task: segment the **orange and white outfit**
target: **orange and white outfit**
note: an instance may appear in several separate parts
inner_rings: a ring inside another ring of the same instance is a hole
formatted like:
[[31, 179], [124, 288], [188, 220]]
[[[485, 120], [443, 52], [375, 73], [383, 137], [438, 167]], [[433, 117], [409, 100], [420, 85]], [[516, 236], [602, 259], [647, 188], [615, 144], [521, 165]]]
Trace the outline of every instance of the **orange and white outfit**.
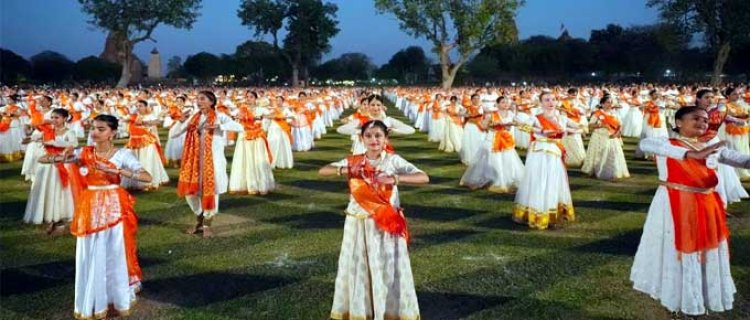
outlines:
[[199, 111], [193, 115], [185, 122], [180, 124], [173, 137], [185, 134], [185, 143], [182, 157], [177, 190], [178, 196], [185, 197], [190, 208], [198, 216], [203, 215], [205, 219], [210, 219], [219, 212], [219, 195], [227, 192], [228, 184], [228, 177], [226, 168], [227, 162], [224, 153], [226, 143], [225, 131], [244, 131], [242, 125], [236, 122], [224, 113], [211, 110], [205, 114]]
[[485, 115], [483, 123], [488, 123], [486, 139], [478, 151], [475, 160], [469, 166], [460, 180], [460, 185], [475, 189], [488, 187], [489, 191], [502, 193], [509, 192], [517, 187], [524, 175], [524, 165], [515, 149], [515, 141], [512, 133], [505, 127], [515, 121], [515, 112], [508, 110], [498, 110]]
[[[639, 143], [644, 151], [655, 155], [658, 171], [659, 185], [647, 215], [640, 243], [636, 253], [630, 276], [634, 288], [661, 302], [668, 310], [693, 315], [702, 315], [708, 311], [719, 312], [732, 309], [736, 289], [730, 271], [728, 238], [729, 233], [726, 223], [726, 214], [719, 195], [714, 189], [718, 181], [711, 158], [702, 160], [685, 158], [687, 151], [701, 148], [695, 140], [679, 137], [674, 139], [652, 138], [643, 140]], [[713, 160], [733, 166], [750, 168], [750, 157], [723, 147]]]
[[242, 124], [244, 131], [240, 132], [238, 138], [232, 160], [231, 173], [229, 179], [229, 192], [233, 194], [265, 194], [271, 191], [275, 188], [275, 182], [272, 170], [272, 155], [265, 131], [263, 130], [260, 116], [256, 116], [252, 108], [245, 106], [241, 106], [239, 110], [238, 121]]
[[23, 158], [21, 143], [23, 139], [23, 128], [19, 119], [21, 111], [20, 106], [13, 104], [2, 107], [0, 111], [0, 162], [12, 162]]
[[354, 155], [332, 164], [335, 167], [346, 167], [350, 172], [355, 165], [364, 161], [364, 169], [358, 173], [351, 172], [349, 176], [350, 200], [346, 210], [346, 217], [336, 279], [333, 303], [330, 318], [335, 319], [419, 319], [420, 315], [407, 246], [409, 234], [400, 204], [397, 186], [374, 185], [368, 182], [378, 171], [389, 175], [398, 174], [414, 174], [422, 171], [398, 155], [383, 152], [377, 160], [370, 160], [364, 155]]
[[630, 177], [622, 146], [623, 144], [622, 139], [618, 136], [622, 131], [622, 125], [619, 118], [615, 112], [599, 109], [592, 114], [591, 119], [588, 123], [597, 124], [601, 127], [594, 130], [589, 143], [586, 157], [581, 170], [585, 173], [603, 180], [610, 180], [621, 179]]
[[[563, 136], [568, 132], [579, 129], [568, 127], [567, 118], [559, 115], [552, 119], [545, 118], [542, 113], [533, 118], [534, 122], [533, 126], [532, 139], [526, 158], [526, 172], [518, 188], [513, 209], [513, 220], [518, 223], [528, 224], [532, 229], [546, 229], [551, 225], [559, 224], [565, 221], [573, 221], [575, 217], [566, 168], [564, 163], [565, 151], [562, 141]], [[547, 137], [541, 133], [546, 130], [559, 132], [553, 137]]]
[[[729, 147], [738, 152], [745, 155], [750, 155], [750, 111], [747, 105], [739, 101], [729, 102], [726, 105], [727, 118], [732, 118], [735, 121], [726, 121], [724, 127], [724, 135]], [[750, 170], [742, 168], [736, 168], [738, 175], [741, 180], [750, 180]]]
[[[70, 176], [68, 166], [62, 163], [51, 164], [47, 163], [38, 163], [35, 167], [34, 176], [24, 215], [23, 221], [31, 224], [54, 223], [68, 221], [73, 217], [74, 202]], [[55, 129], [51, 124], [43, 124], [38, 126], [36, 131], [32, 134], [32, 139], [40, 140], [45, 154], [54, 155], [61, 154], [64, 149], [77, 146], [78, 141], [73, 130], [66, 130], [61, 134], [56, 134]]]
[[143, 167], [152, 176], [152, 180], [149, 184], [126, 178], [122, 179], [123, 186], [127, 189], [144, 190], [154, 190], [169, 182], [169, 177], [164, 167], [166, 160], [162, 151], [158, 136], [154, 133], [155, 129], [150, 126], [145, 126], [136, 124], [137, 121], [153, 121], [157, 119], [153, 114], [145, 115], [135, 114], [130, 117], [128, 125], [129, 139], [124, 148], [130, 149], [136, 156]]
[[[663, 101], [658, 102], [651, 100], [645, 102], [643, 111], [644, 117], [644, 123], [641, 134], [641, 140], [654, 137], [668, 137], [669, 133], [665, 119], [664, 112], [665, 105]], [[644, 153], [638, 146], [636, 149], [636, 157], [650, 157], [649, 153]]]
[[266, 125], [267, 131], [267, 135], [272, 154], [273, 161], [272, 164], [273, 168], [288, 169], [293, 168], [294, 160], [292, 150], [292, 145], [294, 140], [292, 134], [292, 129], [289, 120], [295, 116], [289, 109], [281, 106], [277, 106], [266, 113], [266, 115], [269, 119]]
[[[569, 134], [564, 137], [562, 142], [566, 150], [566, 164], [570, 167], [577, 167], [581, 166], [586, 158], [586, 150], [580, 133]], [[577, 124], [583, 129], [587, 127], [588, 123], [586, 120], [585, 112], [584, 108], [577, 103], [577, 99], [568, 98], [561, 101], [560, 107], [567, 117], [569, 124]]]
[[480, 106], [473, 106], [469, 104], [463, 106], [466, 108], [465, 121], [463, 128], [463, 132], [461, 146], [459, 153], [462, 163], [469, 166], [475, 158], [476, 154], [485, 138], [486, 133], [480, 126], [483, 116], [484, 109]]
[[118, 149], [110, 159], [101, 158], [95, 155], [93, 146], [76, 149], [75, 154], [79, 161], [80, 169], [76, 168], [76, 187], [81, 189], [76, 202], [75, 212], [70, 228], [71, 232], [76, 238], [76, 262], [74, 315], [76, 319], [100, 319], [105, 317], [109, 311], [114, 311], [121, 315], [129, 315], [136, 301], [136, 293], [140, 290], [142, 277], [136, 251], [137, 216], [134, 211], [135, 199], [120, 186], [119, 175], [108, 174], [95, 168], [97, 164], [119, 169], [125, 169], [137, 172], [143, 169], [134, 154], [126, 149]]
[[464, 131], [463, 122], [464, 122], [462, 114], [464, 113], [464, 108], [457, 103], [447, 105], [444, 109], [445, 116], [443, 116], [443, 128], [444, 134], [441, 140], [438, 149], [445, 152], [461, 152]]

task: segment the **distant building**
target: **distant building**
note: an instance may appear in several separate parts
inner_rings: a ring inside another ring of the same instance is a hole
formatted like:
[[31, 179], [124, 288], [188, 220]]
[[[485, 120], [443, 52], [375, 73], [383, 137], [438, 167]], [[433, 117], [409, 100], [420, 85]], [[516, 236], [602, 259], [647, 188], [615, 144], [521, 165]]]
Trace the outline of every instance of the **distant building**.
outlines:
[[151, 52], [150, 60], [148, 66], [148, 78], [153, 79], [159, 79], [163, 77], [162, 72], [161, 61], [160, 54], [155, 47]]

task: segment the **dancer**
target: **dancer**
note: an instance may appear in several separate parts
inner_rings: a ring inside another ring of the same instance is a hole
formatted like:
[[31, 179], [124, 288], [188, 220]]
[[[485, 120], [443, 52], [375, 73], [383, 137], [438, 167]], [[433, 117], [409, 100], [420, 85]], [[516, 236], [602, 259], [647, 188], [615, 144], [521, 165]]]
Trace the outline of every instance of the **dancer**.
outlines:
[[142, 275], [136, 252], [137, 217], [134, 211], [135, 199], [120, 186], [120, 178], [125, 177], [145, 182], [151, 180], [150, 176], [142, 167], [133, 153], [127, 149], [115, 147], [112, 141], [117, 132], [118, 122], [114, 116], [100, 115], [93, 120], [93, 138], [96, 146], [88, 146], [78, 149], [72, 154], [46, 155], [39, 160], [43, 163], [77, 162], [75, 174], [82, 189], [76, 201], [75, 213], [70, 228], [72, 234], [77, 237], [76, 248], [75, 300], [74, 315], [76, 319], [100, 319], [110, 315], [122, 316], [130, 313], [136, 300], [136, 294], [140, 289]]
[[683, 107], [675, 113], [677, 135], [671, 139], [655, 137], [639, 142], [644, 151], [655, 155], [660, 184], [649, 209], [638, 249], [636, 253], [630, 276], [634, 289], [650, 295], [670, 311], [693, 315], [702, 315], [708, 311], [719, 312], [731, 310], [736, 290], [730, 271], [728, 240], [729, 232], [726, 223], [726, 214], [719, 195], [715, 190], [718, 181], [715, 169], [718, 162], [738, 167], [750, 168], [750, 157], [724, 147], [725, 141], [709, 145], [698, 140], [708, 128], [709, 117], [705, 110], [698, 107]]
[[212, 237], [213, 233], [210, 228], [213, 219], [219, 211], [219, 195], [227, 192], [228, 178], [226, 171], [226, 159], [224, 155], [225, 144], [224, 131], [242, 131], [243, 127], [228, 116], [215, 110], [217, 100], [215, 95], [209, 91], [202, 91], [198, 93], [197, 105], [200, 111], [192, 115], [185, 114], [176, 135], [186, 134], [177, 190], [178, 196], [185, 197], [190, 208], [196, 216], [196, 225], [186, 232], [192, 234], [202, 233], [204, 238]]
[[[47, 234], [58, 233], [65, 227], [65, 223], [71, 220], [73, 216], [74, 206], [70, 175], [68, 169], [64, 163], [51, 164], [47, 163], [40, 163], [36, 166], [35, 174], [23, 218], [24, 222], [33, 224], [50, 223]], [[66, 127], [66, 122], [70, 119], [70, 115], [66, 109], [57, 108], [51, 111], [50, 123], [37, 126], [37, 130], [32, 135], [32, 139], [40, 141], [43, 147], [47, 158], [68, 152], [77, 146], [77, 139], [74, 132]]]
[[320, 169], [319, 174], [323, 176], [347, 175], [351, 194], [346, 217], [331, 314], [331, 319], [419, 319], [419, 308], [407, 248], [409, 236], [405, 218], [400, 206], [397, 186], [400, 182], [412, 184], [425, 184], [429, 182], [429, 176], [396, 154], [385, 153], [385, 149], [388, 139], [388, 128], [382, 121], [374, 120], [362, 125], [361, 136], [368, 149], [364, 154], [350, 156]]
[[[744, 155], [750, 155], [750, 110], [744, 102], [740, 100], [741, 94], [739, 88], [733, 87], [728, 87], [723, 93], [727, 100], [726, 107], [727, 117], [724, 128], [726, 139], [728, 143], [728, 147]], [[736, 169], [738, 175], [741, 180], [746, 181], [750, 180], [750, 171], [741, 167]]]
[[455, 152], [460, 152], [462, 143], [464, 130], [463, 125], [463, 119], [462, 115], [464, 111], [463, 107], [458, 104], [458, 96], [451, 96], [448, 105], [445, 109], [445, 116], [442, 118], [444, 123], [443, 128], [444, 135], [440, 141], [439, 150], [450, 153]]
[[[578, 104], [578, 88], [570, 88], [567, 92], [567, 96], [560, 104], [560, 108], [565, 114], [568, 119], [569, 124], [577, 124], [580, 128], [584, 128], [589, 125], [586, 119], [586, 114], [585, 109]], [[581, 133], [577, 133], [575, 134], [566, 134], [562, 141], [566, 151], [566, 156], [565, 160], [568, 167], [580, 167], [586, 158], [586, 152]]]
[[249, 92], [246, 96], [246, 102], [239, 107], [238, 121], [244, 126], [244, 131], [239, 134], [234, 153], [229, 181], [229, 193], [234, 194], [257, 194], [264, 195], [275, 188], [275, 183], [271, 165], [272, 157], [268, 141], [262, 127], [262, 120], [261, 111], [256, 108], [257, 93]]
[[169, 182], [169, 177], [164, 167], [166, 160], [162, 151], [161, 146], [155, 125], [161, 122], [151, 111], [145, 99], [136, 101], [137, 113], [132, 115], [127, 121], [128, 123], [129, 139], [125, 147], [134, 153], [143, 167], [153, 177], [148, 184], [126, 178], [123, 179], [123, 186], [127, 189], [149, 191], [158, 189], [160, 186]]
[[474, 161], [467, 169], [460, 181], [460, 185], [475, 189], [482, 188], [489, 185], [489, 191], [502, 193], [509, 192], [518, 186], [524, 174], [524, 166], [515, 149], [515, 142], [512, 134], [509, 130], [515, 123], [515, 112], [510, 109], [510, 100], [501, 95], [496, 101], [497, 110], [486, 113], [481, 125], [487, 132], [486, 140], [480, 148]]
[[483, 109], [480, 104], [481, 102], [478, 94], [471, 94], [470, 103], [466, 105], [465, 122], [463, 128], [463, 132], [461, 146], [459, 153], [462, 163], [468, 166], [472, 163], [475, 158], [478, 149], [484, 139], [486, 134], [480, 126], [481, 121], [483, 117]]
[[533, 118], [534, 122], [532, 135], [532, 139], [526, 159], [526, 172], [519, 186], [515, 199], [515, 205], [513, 211], [513, 220], [518, 223], [528, 224], [532, 229], [547, 229], [550, 225], [555, 226], [567, 221], [573, 221], [575, 217], [566, 169], [564, 164], [565, 150], [561, 142], [562, 137], [567, 133], [581, 132], [577, 124], [569, 125], [566, 117], [562, 117], [555, 109], [554, 97], [551, 92], [542, 92], [539, 97], [543, 112]]
[[622, 126], [617, 114], [613, 109], [611, 96], [605, 95], [600, 100], [599, 109], [593, 114], [589, 122], [593, 132], [581, 171], [602, 180], [613, 180], [626, 178], [630, 177], [622, 146]]

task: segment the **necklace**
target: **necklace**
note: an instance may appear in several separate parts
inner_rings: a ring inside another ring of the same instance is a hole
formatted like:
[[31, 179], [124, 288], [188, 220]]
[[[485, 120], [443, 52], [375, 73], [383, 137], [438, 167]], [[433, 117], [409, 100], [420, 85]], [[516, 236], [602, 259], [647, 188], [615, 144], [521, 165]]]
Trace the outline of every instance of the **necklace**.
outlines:
[[109, 159], [113, 150], [114, 150], [114, 146], [110, 144], [108, 150], [107, 148], [106, 152], [102, 152], [96, 149], [96, 146], [94, 149], [95, 152], [98, 157], [105, 159]]

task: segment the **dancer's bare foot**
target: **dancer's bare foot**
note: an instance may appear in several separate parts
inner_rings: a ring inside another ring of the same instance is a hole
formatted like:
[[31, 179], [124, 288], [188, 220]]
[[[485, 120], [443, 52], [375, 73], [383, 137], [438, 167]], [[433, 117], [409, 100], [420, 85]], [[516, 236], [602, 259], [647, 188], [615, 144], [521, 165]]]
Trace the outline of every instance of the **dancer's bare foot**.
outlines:
[[213, 233], [210, 227], [208, 226], [203, 226], [203, 238], [206, 239], [211, 238], [213, 237]]
[[202, 225], [198, 224], [194, 226], [189, 228], [184, 232], [187, 234], [193, 235], [197, 234], [202, 233], [204, 232], [203, 227]]

